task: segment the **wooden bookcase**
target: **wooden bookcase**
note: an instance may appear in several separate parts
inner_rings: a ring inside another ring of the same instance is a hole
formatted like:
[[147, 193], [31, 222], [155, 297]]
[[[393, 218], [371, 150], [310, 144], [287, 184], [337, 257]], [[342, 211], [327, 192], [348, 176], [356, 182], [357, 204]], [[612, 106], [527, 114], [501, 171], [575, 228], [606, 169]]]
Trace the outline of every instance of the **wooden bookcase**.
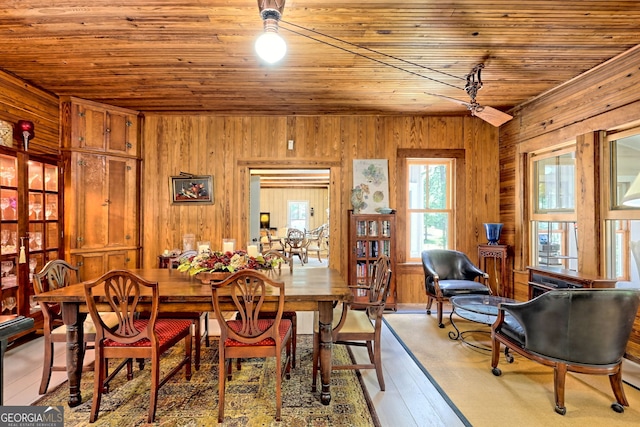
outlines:
[[[386, 303], [386, 308], [396, 311], [397, 307], [396, 299], [397, 295], [395, 278], [396, 258], [396, 239], [395, 214], [355, 214], [349, 210], [349, 285], [369, 285], [373, 266], [379, 255], [384, 254], [390, 257], [392, 273], [389, 293]], [[357, 301], [368, 301], [368, 295], [364, 292], [354, 291], [354, 306], [357, 307]]]

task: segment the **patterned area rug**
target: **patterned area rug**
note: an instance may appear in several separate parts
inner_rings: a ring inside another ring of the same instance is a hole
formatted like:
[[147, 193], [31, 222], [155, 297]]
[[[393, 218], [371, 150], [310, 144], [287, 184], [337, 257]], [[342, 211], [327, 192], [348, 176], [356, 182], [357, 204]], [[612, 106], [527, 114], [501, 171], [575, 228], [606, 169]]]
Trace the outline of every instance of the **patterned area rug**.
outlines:
[[[234, 367], [232, 380], [227, 382], [224, 426], [379, 426], [377, 416], [359, 380], [360, 376], [357, 371], [343, 370], [333, 372], [331, 379], [332, 402], [326, 406], [320, 403], [319, 392], [311, 393], [312, 340], [310, 335], [299, 335], [298, 340], [298, 363], [291, 373], [291, 378], [282, 382], [283, 405], [281, 422], [275, 422], [275, 396], [274, 359], [244, 359], [240, 372]], [[98, 420], [93, 425], [88, 422], [92, 399], [93, 372], [85, 372], [82, 378], [82, 404], [74, 408], [67, 407], [68, 387], [65, 382], [33, 405], [64, 405], [65, 426], [120, 426], [124, 427], [148, 425], [146, 421], [149, 402], [149, 365], [141, 372], [136, 366], [133, 381], [126, 381], [126, 372], [120, 372], [111, 384], [111, 392], [103, 395]], [[218, 391], [217, 340], [209, 347], [202, 346], [202, 363], [199, 371], [194, 371], [190, 381], [186, 381], [182, 370], [159, 390], [158, 404], [154, 426], [202, 426], [217, 425], [218, 403]], [[333, 356], [337, 363], [348, 361], [351, 356], [345, 346], [335, 346]], [[176, 358], [183, 353], [182, 347], [177, 346], [165, 358]], [[163, 367], [170, 367], [175, 365], [169, 360]]]

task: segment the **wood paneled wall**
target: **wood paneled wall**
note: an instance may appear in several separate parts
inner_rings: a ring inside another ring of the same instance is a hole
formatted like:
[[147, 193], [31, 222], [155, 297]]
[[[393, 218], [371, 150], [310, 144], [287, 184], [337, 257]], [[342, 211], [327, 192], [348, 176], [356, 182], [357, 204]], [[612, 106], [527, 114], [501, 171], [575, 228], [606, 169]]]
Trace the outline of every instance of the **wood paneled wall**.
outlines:
[[[59, 102], [57, 97], [30, 85], [26, 82], [4, 72], [0, 72], [0, 120], [5, 120], [15, 125], [20, 120], [28, 120], [34, 122], [35, 138], [29, 142], [29, 152], [35, 154], [52, 154], [56, 155], [60, 153], [59, 130], [60, 117], [59, 110]], [[14, 148], [23, 149], [23, 144], [15, 140], [14, 133]]]
[[[156, 266], [158, 254], [165, 248], [180, 247], [182, 234], [193, 233], [199, 238], [221, 243], [222, 237], [233, 237], [240, 243], [248, 240], [248, 194], [249, 168], [325, 168], [330, 170], [331, 184], [329, 192], [330, 207], [331, 265], [347, 275], [347, 211], [351, 208], [350, 201], [353, 159], [370, 158], [385, 158], [389, 160], [390, 193], [391, 207], [402, 209], [396, 202], [397, 183], [396, 160], [397, 149], [462, 149], [465, 153], [465, 181], [458, 186], [464, 193], [464, 206], [459, 206], [457, 237], [459, 248], [475, 257], [477, 244], [484, 242], [483, 222], [494, 222], [498, 216], [498, 132], [495, 128], [478, 119], [470, 117], [379, 116], [241, 117], [146, 114], [143, 131], [142, 200], [143, 236], [143, 267]], [[214, 175], [215, 204], [211, 205], [171, 205], [169, 195], [169, 177], [180, 172]], [[421, 265], [402, 265], [398, 270], [398, 296], [400, 302], [425, 302]], [[292, 138], [295, 142], [295, 150], [287, 150], [287, 142]], [[404, 245], [403, 232], [398, 231], [399, 245]]]

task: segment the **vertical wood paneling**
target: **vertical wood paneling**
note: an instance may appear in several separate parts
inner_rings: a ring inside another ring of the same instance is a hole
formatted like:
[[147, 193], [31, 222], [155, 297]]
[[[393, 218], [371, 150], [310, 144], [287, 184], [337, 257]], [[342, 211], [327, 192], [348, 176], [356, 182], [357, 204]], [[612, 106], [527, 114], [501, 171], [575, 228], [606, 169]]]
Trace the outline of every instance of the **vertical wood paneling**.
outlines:
[[[476, 166], [476, 158], [485, 159], [497, 152], [497, 132], [477, 119], [457, 117], [348, 116], [286, 117], [242, 117], [202, 116], [196, 117], [148, 114], [144, 131], [144, 166], [142, 192], [143, 222], [155, 225], [145, 227], [143, 265], [149, 267], [156, 264], [158, 254], [166, 248], [182, 247], [182, 234], [193, 233], [199, 239], [209, 239], [215, 247], [223, 237], [235, 237], [239, 245], [248, 240], [248, 191], [249, 167], [253, 164], [278, 168], [303, 168], [316, 165], [330, 169], [332, 186], [329, 193], [332, 264], [346, 275], [346, 259], [347, 211], [351, 208], [350, 199], [353, 159], [370, 158], [385, 158], [389, 160], [391, 208], [403, 209], [396, 204], [398, 181], [396, 161], [397, 148], [458, 148], [467, 151], [465, 165], [484, 174], [481, 185], [470, 196], [474, 206], [464, 208], [461, 221], [482, 223], [490, 220], [485, 201], [497, 201], [497, 174]], [[168, 177], [182, 171], [198, 174], [211, 174], [214, 178], [214, 205], [170, 205], [168, 197]], [[415, 277], [404, 282], [399, 273], [398, 279], [408, 287], [398, 294], [409, 299], [401, 302], [423, 301], [424, 297], [421, 280], [415, 283]], [[327, 194], [318, 197], [309, 195], [309, 200], [316, 200], [314, 222], [325, 218]], [[479, 241], [472, 234], [463, 233], [461, 246], [474, 252]], [[295, 150], [287, 150], [287, 139], [295, 139]], [[280, 228], [285, 222], [273, 215], [271, 220], [283, 222], [274, 225]], [[467, 218], [472, 208], [476, 219]], [[466, 186], [475, 178], [468, 176]], [[399, 245], [405, 240], [399, 237]]]

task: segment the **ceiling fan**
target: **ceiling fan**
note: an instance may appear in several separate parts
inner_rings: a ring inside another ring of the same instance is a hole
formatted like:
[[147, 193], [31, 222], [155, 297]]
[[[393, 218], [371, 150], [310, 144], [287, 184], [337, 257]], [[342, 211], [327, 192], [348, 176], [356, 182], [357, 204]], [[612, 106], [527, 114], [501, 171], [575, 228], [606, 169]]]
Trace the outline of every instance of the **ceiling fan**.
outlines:
[[472, 69], [471, 73], [467, 74], [466, 79], [465, 90], [470, 97], [470, 102], [467, 102], [441, 95], [425, 92], [426, 94], [444, 99], [464, 106], [471, 111], [471, 114], [489, 123], [494, 126], [498, 127], [505, 123], [514, 117], [492, 107], [480, 105], [476, 100], [477, 91], [482, 88], [481, 71], [484, 67], [484, 64], [478, 64]]

